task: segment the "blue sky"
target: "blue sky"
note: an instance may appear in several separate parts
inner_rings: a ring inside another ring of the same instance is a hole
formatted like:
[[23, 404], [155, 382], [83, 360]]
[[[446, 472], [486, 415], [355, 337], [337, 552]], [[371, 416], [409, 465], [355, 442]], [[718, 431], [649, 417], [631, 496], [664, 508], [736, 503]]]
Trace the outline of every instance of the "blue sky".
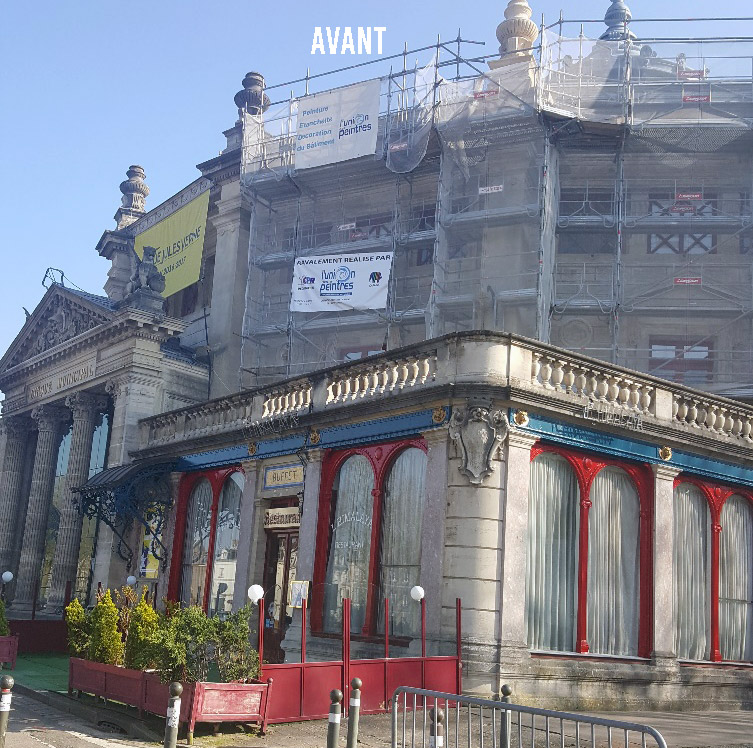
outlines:
[[[216, 155], [225, 143], [221, 132], [233, 125], [237, 115], [233, 98], [246, 71], [259, 70], [270, 85], [302, 77], [308, 65], [314, 74], [367, 58], [310, 54], [315, 26], [385, 26], [383, 54], [400, 53], [406, 40], [411, 49], [454, 37], [461, 26], [464, 37], [486, 42], [485, 55], [496, 51], [495, 27], [502, 19], [507, 0], [474, 3], [443, 0], [357, 2], [251, 2], [247, 0], [131, 0], [124, 2], [81, 0], [66, 3], [45, 0], [34, 3], [8, 2], [0, 11], [0, 138], [3, 175], [0, 181], [1, 258], [4, 262], [0, 300], [0, 352], [4, 352], [25, 321], [23, 306], [32, 311], [45, 291], [41, 283], [47, 267], [62, 268], [70, 279], [88, 291], [101, 293], [109, 264], [93, 250], [103, 230], [116, 228], [112, 218], [120, 202], [119, 186], [130, 163], [144, 166], [151, 191], [146, 207], [155, 207], [198, 176], [195, 165]], [[740, 24], [634, 25], [638, 35], [753, 34], [753, 22]], [[627, 0], [636, 19], [676, 16], [678, 3], [667, 0]], [[565, 18], [602, 19], [609, 0], [586, 0], [564, 6]], [[560, 0], [533, 0], [534, 20], [555, 21], [563, 4]], [[686, 18], [713, 13], [707, 1], [685, 0], [680, 10]], [[731, 0], [724, 5], [724, 16], [751, 15], [743, 0]], [[605, 26], [598, 24], [586, 28], [586, 35], [599, 35]]]

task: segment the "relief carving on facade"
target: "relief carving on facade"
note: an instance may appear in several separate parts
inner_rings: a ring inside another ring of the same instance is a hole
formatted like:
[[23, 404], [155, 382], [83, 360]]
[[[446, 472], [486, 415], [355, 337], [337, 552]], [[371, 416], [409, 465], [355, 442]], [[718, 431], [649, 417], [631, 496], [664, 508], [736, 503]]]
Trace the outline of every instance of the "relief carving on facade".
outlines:
[[496, 451], [508, 435], [508, 425], [504, 413], [500, 410], [480, 405], [472, 405], [465, 409], [454, 408], [449, 427], [449, 435], [458, 444], [461, 454], [462, 463], [459, 468], [460, 472], [467, 476], [471, 484], [478, 485], [494, 471], [492, 461]]

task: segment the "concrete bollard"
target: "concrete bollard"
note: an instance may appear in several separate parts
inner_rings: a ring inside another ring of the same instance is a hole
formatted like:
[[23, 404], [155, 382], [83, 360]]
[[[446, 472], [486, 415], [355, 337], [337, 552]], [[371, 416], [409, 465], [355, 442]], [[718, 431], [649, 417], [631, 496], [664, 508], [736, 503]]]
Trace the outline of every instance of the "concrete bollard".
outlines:
[[11, 691], [14, 685], [14, 678], [5, 674], [0, 680], [0, 748], [5, 748], [5, 740], [11, 706], [12, 695]]
[[327, 739], [327, 748], [337, 748], [338, 742], [341, 717], [341, 703], [343, 698], [343, 694], [339, 689], [335, 689], [330, 692], [331, 702], [329, 713], [329, 717]]
[[[510, 748], [511, 742], [511, 731], [512, 723], [510, 710], [505, 710], [502, 716], [501, 725], [501, 737], [500, 742], [501, 748]], [[511, 703], [512, 686], [503, 683], [501, 690], [502, 697], [501, 700], [504, 703]]]
[[181, 705], [181, 696], [183, 689], [182, 685], [178, 682], [171, 682], [169, 687], [170, 697], [168, 703], [165, 727], [164, 748], [176, 748], [178, 734]]
[[351, 682], [352, 690], [350, 695], [347, 732], [346, 748], [356, 748], [358, 740], [360, 701], [362, 682], [357, 676]]
[[433, 707], [429, 710], [430, 722], [430, 727], [429, 748], [443, 748], [444, 744], [444, 725], [445, 715], [444, 710]]

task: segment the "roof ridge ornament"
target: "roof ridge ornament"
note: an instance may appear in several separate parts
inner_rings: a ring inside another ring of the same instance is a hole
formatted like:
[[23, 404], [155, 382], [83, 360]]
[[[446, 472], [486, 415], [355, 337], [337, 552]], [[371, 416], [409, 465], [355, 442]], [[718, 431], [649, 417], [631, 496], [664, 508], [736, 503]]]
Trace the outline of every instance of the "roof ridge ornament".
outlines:
[[115, 218], [118, 230], [125, 228], [136, 221], [146, 213], [145, 206], [145, 201], [150, 191], [149, 187], [145, 184], [145, 173], [143, 167], [136, 165], [131, 165], [127, 171], [127, 179], [118, 186], [122, 194], [121, 206], [116, 213]]
[[607, 31], [600, 36], [600, 40], [611, 41], [623, 41], [636, 38], [635, 34], [629, 29], [629, 24], [632, 18], [632, 15], [630, 10], [623, 0], [612, 0], [610, 5], [605, 14], [604, 21], [607, 27]]

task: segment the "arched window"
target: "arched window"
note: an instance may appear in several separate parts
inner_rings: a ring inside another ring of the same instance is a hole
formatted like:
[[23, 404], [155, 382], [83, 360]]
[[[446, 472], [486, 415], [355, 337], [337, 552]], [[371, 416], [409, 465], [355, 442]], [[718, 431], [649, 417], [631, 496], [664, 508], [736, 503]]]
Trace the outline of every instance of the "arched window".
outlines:
[[342, 630], [342, 599], [351, 599], [351, 634], [370, 636], [384, 631], [384, 599], [389, 599], [389, 634], [402, 637], [417, 636], [420, 630], [420, 606], [410, 598], [410, 589], [420, 582], [421, 534], [425, 496], [426, 454], [419, 439], [358, 448], [347, 452], [329, 452], [325, 458], [320, 499], [316, 563], [312, 596], [312, 627], [325, 632], [338, 633]]
[[674, 539], [673, 543], [675, 642], [677, 656], [684, 659], [702, 660], [708, 657], [710, 648], [710, 612], [708, 602], [710, 598], [710, 513], [708, 503], [702, 491], [694, 484], [682, 483], [674, 488], [674, 510], [673, 515]]
[[216, 515], [213, 546], [210, 593], [208, 604], [209, 614], [217, 614], [223, 616], [232, 612], [237, 553], [240, 536], [240, 512], [241, 500], [244, 484], [244, 475], [236, 471], [226, 478], [220, 493]]
[[354, 455], [346, 460], [341, 467], [332, 489], [332, 501], [334, 509], [329, 555], [326, 573], [324, 593], [324, 631], [339, 631], [342, 609], [341, 604], [342, 598], [350, 598], [352, 631], [359, 634], [365, 625], [370, 570], [374, 477], [370, 461], [362, 455]]
[[528, 644], [532, 650], [567, 651], [608, 655], [649, 657], [651, 649], [651, 564], [650, 545], [646, 540], [653, 534], [651, 505], [653, 477], [648, 466], [579, 452], [553, 445], [540, 444], [533, 447], [529, 490], [526, 561], [526, 612]]
[[640, 514], [638, 495], [631, 478], [620, 468], [608, 467], [601, 470], [594, 479], [590, 491], [591, 507], [589, 513], [588, 556], [587, 637], [590, 652], [603, 654], [636, 655], [638, 651], [639, 607], [639, 548]]
[[532, 649], [570, 651], [575, 650], [576, 638], [578, 530], [578, 486], [575, 474], [568, 461], [559, 455], [544, 453], [532, 460], [529, 500], [526, 577], [526, 608], [528, 643]]
[[749, 500], [739, 495], [731, 495], [724, 503], [721, 514], [721, 533], [719, 555], [719, 647], [723, 660], [753, 661], [753, 506]]
[[419, 583], [421, 548], [421, 533], [425, 492], [426, 454], [419, 448], [410, 448], [401, 452], [390, 468], [384, 490], [381, 536], [379, 630], [384, 631], [383, 612], [383, 599], [388, 597], [390, 608], [391, 634], [398, 636], [417, 636], [420, 632], [420, 609], [410, 597], [410, 589]]
[[181, 601], [188, 604], [203, 605], [211, 528], [212, 487], [208, 479], [203, 478], [194, 486], [189, 499], [186, 514], [186, 527], [183, 551], [183, 563], [180, 594]]

